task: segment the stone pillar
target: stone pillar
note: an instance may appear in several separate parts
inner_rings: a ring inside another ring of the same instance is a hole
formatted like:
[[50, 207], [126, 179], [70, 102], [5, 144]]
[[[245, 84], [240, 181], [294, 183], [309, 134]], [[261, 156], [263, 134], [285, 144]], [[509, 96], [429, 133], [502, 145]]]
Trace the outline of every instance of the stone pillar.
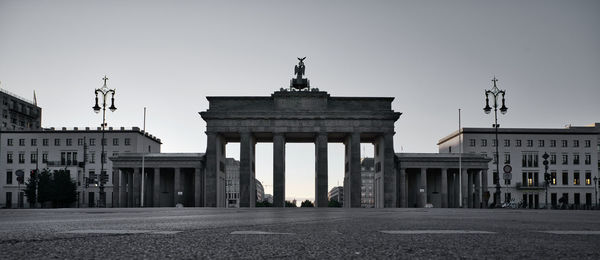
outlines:
[[240, 135], [240, 201], [240, 207], [255, 207], [256, 200], [254, 168], [254, 151], [255, 143], [251, 132], [241, 132]]
[[286, 146], [284, 133], [274, 133], [273, 136], [273, 207], [285, 207], [285, 144]]
[[468, 206], [468, 190], [467, 192], [468, 186], [468, 178], [467, 169], [463, 168], [462, 167], [461, 177], [461, 184], [460, 182], [461, 188], [462, 204], [461, 204], [463, 208], [467, 208]]
[[132, 206], [135, 207], [140, 207], [140, 203], [141, 179], [140, 168], [135, 167], [133, 173], [133, 202]]
[[441, 207], [444, 208], [448, 208], [448, 169], [446, 168], [442, 168], [441, 171]]
[[346, 137], [345, 142], [345, 167], [344, 190], [344, 207], [361, 207], [361, 176], [360, 153], [360, 133], [356, 132], [353, 132]]
[[480, 170], [476, 170], [473, 174], [474, 174], [474, 181], [475, 185], [474, 194], [474, 208], [481, 208], [481, 187]]
[[472, 171], [470, 174], [467, 170], [468, 185], [467, 193], [468, 191], [468, 202], [467, 204], [469, 208], [473, 208], [473, 175]]
[[328, 137], [327, 133], [322, 132], [317, 134], [315, 141], [315, 207], [328, 207], [328, 142]]
[[487, 169], [483, 169], [481, 172], [482, 191], [482, 199], [483, 203], [482, 204], [483, 208], [487, 208], [488, 206], [488, 199], [485, 198], [486, 191], [487, 193], [488, 191], [488, 182]]
[[112, 172], [113, 188], [113, 197], [112, 195], [113, 200], [112, 207], [116, 207], [116, 208], [120, 207], [121, 192], [120, 185], [120, 172], [118, 168], [113, 168]]
[[179, 195], [179, 192], [183, 192], [181, 184], [181, 170], [179, 167], [175, 167], [177, 168], [174, 168], [174, 187], [173, 192], [174, 190], [174, 203], [175, 207], [178, 203], [182, 203], [182, 195]]
[[406, 181], [407, 183], [406, 174], [406, 168], [400, 168], [400, 188], [399, 186], [400, 192], [399, 191], [400, 199], [400, 207], [403, 208], [407, 207], [407, 194], [408, 196], [406, 189], [407, 188]]
[[393, 133], [386, 133], [383, 135], [383, 139], [380, 143], [383, 147], [383, 159], [381, 167], [383, 172], [383, 178], [384, 182], [383, 186], [384, 194], [384, 207], [389, 208], [396, 207], [397, 203], [396, 190], [396, 175], [394, 167], [395, 159], [394, 149], [393, 144]]
[[427, 169], [425, 168], [421, 168], [420, 171], [419, 181], [418, 188], [419, 188], [418, 193], [418, 207], [425, 207], [427, 203], [427, 173]]
[[201, 207], [203, 202], [202, 197], [202, 176], [201, 169], [199, 168], [194, 168], [194, 206], [197, 207]]
[[160, 193], [161, 195], [160, 186], [160, 168], [154, 168], [153, 183], [152, 196], [153, 194], [153, 207], [160, 207]]
[[223, 141], [219, 134], [212, 132], [206, 132], [207, 138], [206, 163], [205, 171], [204, 196], [204, 207], [218, 207], [218, 193], [221, 192], [219, 185], [219, 175], [226, 170], [221, 158], [224, 154]]
[[129, 171], [128, 173], [127, 171], [127, 180], [128, 178], [127, 185], [127, 207], [134, 207], [134, 195], [133, 197], [134, 191], [134, 184], [133, 186], [134, 180], [133, 175], [133, 171]]

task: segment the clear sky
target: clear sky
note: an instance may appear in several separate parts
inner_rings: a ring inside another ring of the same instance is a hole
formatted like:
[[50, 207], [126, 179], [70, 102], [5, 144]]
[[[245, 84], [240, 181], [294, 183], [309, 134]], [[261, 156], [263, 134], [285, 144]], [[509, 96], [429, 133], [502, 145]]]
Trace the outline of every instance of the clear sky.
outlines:
[[[207, 110], [207, 95], [242, 95], [267, 96], [282, 87], [288, 87], [298, 57], [306, 56], [306, 74], [312, 85], [335, 96], [394, 96], [393, 110], [404, 113], [396, 124], [395, 147], [397, 152], [437, 152], [436, 141], [458, 128], [457, 109], [462, 108], [462, 125], [469, 127], [490, 127], [494, 117], [483, 113], [484, 90], [491, 87], [491, 78], [496, 75], [499, 87], [506, 90], [508, 113], [499, 119], [500, 127], [562, 127], [567, 124], [580, 125], [600, 122], [600, 16], [600, 1], [292, 1], [0, 1], [0, 87], [31, 99], [34, 89], [43, 112], [43, 127], [99, 126], [101, 117], [93, 113], [94, 89], [101, 87], [104, 74], [109, 77], [108, 86], [116, 89], [116, 112], [107, 114], [109, 126], [142, 126], [144, 106], [148, 108], [147, 130], [163, 140], [162, 152], [204, 152], [206, 148], [205, 124], [197, 112]], [[314, 198], [314, 146], [307, 144], [287, 144], [286, 197], [299, 199]], [[267, 193], [272, 191], [272, 152], [270, 143], [257, 145], [257, 178], [265, 184]], [[330, 143], [329, 187], [343, 182], [343, 145]], [[238, 157], [239, 145], [231, 144], [227, 147], [229, 156]], [[365, 145], [365, 153], [372, 155], [372, 147]]]

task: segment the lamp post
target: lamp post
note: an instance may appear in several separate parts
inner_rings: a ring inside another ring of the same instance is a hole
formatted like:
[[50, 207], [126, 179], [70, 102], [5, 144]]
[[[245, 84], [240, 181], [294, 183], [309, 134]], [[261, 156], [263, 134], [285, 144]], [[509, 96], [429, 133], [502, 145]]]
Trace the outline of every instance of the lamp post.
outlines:
[[488, 115], [492, 109], [489, 105], [489, 96], [493, 97], [494, 119], [495, 119], [493, 127], [495, 128], [496, 158], [495, 157], [496, 165], [496, 171], [498, 178], [496, 184], [496, 190], [494, 196], [494, 204], [498, 205], [500, 202], [500, 188], [499, 156], [499, 152], [498, 129], [499, 125], [497, 123], [498, 98], [502, 94], [502, 106], [500, 107], [500, 111], [502, 114], [506, 114], [507, 108], [505, 105], [505, 91], [497, 88], [496, 83], [498, 80], [494, 77], [492, 81], [493, 83], [493, 88], [490, 90], [485, 90], [486, 104], [484, 111]]
[[594, 183], [595, 193], [595, 200], [596, 208], [598, 208], [598, 195], [597, 190], [599, 182], [598, 184], [598, 178], [596, 175], [593, 179]]
[[[106, 84], [106, 82], [108, 79], [105, 75], [103, 79], [104, 83], [100, 89], [95, 89], [95, 105], [93, 109], [95, 113], [99, 113], [102, 109], [102, 122], [101, 157], [101, 168], [99, 182], [99, 203], [98, 207], [106, 207], [106, 194], [104, 190], [104, 185], [108, 180], [108, 176], [104, 170], [104, 162], [106, 158], [105, 151], [105, 138], [106, 116], [106, 99], [108, 94], [112, 94], [111, 99], [111, 106], [108, 108], [113, 112], [117, 109], [114, 105], [114, 101], [115, 89], [109, 89]], [[99, 106], [98, 101], [98, 95], [101, 94], [102, 98], [102, 107]]]
[[542, 156], [544, 160], [543, 163], [545, 171], [544, 173], [545, 187], [546, 192], [545, 197], [545, 206], [548, 210], [549, 209], [548, 204], [548, 190], [551, 178], [550, 174], [548, 172], [548, 168], [549, 168], [548, 164], [549, 164], [547, 159], [549, 158], [549, 155], [545, 152], [543, 156]]

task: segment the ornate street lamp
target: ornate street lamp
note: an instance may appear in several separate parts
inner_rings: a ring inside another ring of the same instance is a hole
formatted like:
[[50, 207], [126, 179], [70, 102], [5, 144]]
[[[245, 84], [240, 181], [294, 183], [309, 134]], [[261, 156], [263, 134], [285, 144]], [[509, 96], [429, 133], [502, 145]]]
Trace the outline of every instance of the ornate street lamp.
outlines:
[[[114, 101], [115, 89], [109, 89], [106, 84], [107, 79], [106, 74], [103, 79], [104, 83], [102, 87], [95, 90], [95, 104], [93, 107], [94, 112], [99, 113], [101, 109], [103, 115], [102, 122], [102, 128], [101, 151], [101, 169], [99, 177], [99, 207], [106, 207], [106, 194], [104, 190], [104, 185], [108, 180], [108, 176], [104, 170], [104, 161], [106, 160], [105, 149], [104, 150], [105, 144], [106, 110], [106, 103], [107, 95], [111, 93], [111, 105], [108, 109], [113, 112], [117, 109], [114, 105]], [[98, 95], [101, 94], [102, 98], [102, 107], [99, 106], [98, 101]]]
[[498, 80], [494, 77], [492, 81], [493, 83], [493, 88], [490, 90], [485, 90], [486, 104], [485, 108], [483, 109], [486, 114], [490, 113], [492, 109], [489, 104], [489, 100], [490, 96], [493, 97], [493, 101], [494, 115], [495, 122], [493, 126], [495, 129], [495, 133], [496, 153], [495, 157], [496, 165], [496, 171], [498, 178], [496, 184], [496, 190], [494, 196], [494, 204], [499, 205], [500, 201], [500, 185], [499, 156], [499, 152], [498, 129], [499, 126], [497, 122], [498, 98], [502, 94], [502, 105], [500, 108], [500, 112], [505, 115], [508, 109], [505, 105], [505, 91], [497, 88], [496, 84]]
[[545, 152], [543, 156], [542, 156], [544, 160], [543, 163], [545, 171], [544, 173], [545, 187], [546, 191], [545, 202], [545, 206], [547, 209], [551, 209], [548, 206], [548, 190], [551, 179], [551, 177], [548, 171], [549, 165], [548, 167], [549, 162], [548, 161], [549, 155]]

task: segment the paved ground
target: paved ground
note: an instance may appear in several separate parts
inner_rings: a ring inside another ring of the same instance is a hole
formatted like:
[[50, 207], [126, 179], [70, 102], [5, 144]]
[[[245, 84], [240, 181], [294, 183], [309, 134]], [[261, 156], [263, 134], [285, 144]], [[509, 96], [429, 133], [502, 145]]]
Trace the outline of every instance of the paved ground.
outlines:
[[0, 210], [0, 259], [61, 258], [106, 258], [110, 259], [149, 258], [384, 258], [473, 258], [600, 259], [600, 211], [509, 210], [427, 209], [309, 209], [305, 208], [285, 209], [260, 208], [252, 209], [198, 209], [147, 208], [143, 209], [98, 209]]

